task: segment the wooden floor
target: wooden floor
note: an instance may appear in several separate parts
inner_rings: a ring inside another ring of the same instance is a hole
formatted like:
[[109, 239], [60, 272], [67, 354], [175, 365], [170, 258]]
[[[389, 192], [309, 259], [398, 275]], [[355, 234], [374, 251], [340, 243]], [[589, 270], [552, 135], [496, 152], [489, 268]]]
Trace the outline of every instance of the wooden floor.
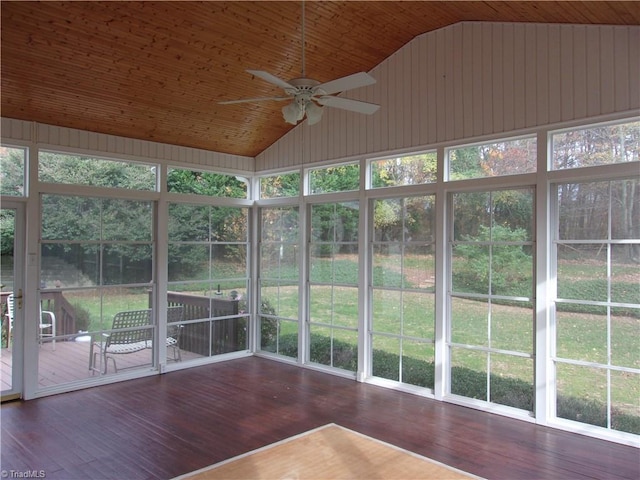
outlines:
[[332, 422], [480, 476], [493, 479], [640, 479], [640, 455], [638, 449], [481, 412], [264, 359], [250, 357], [30, 401], [5, 403], [0, 410], [2, 435], [1, 468], [5, 471], [43, 471], [48, 479], [165, 479], [189, 472]]

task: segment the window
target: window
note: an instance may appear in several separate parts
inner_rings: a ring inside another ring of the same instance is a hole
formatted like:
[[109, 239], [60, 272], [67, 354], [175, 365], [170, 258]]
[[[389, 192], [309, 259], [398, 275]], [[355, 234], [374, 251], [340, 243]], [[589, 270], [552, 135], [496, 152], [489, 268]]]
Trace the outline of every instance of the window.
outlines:
[[0, 194], [10, 196], [25, 196], [25, 169], [27, 150], [23, 148], [15, 148], [0, 146]]
[[355, 372], [357, 368], [358, 330], [358, 238], [359, 204], [355, 202], [344, 202], [312, 205], [310, 210], [311, 238], [309, 245], [309, 293], [310, 361]]
[[493, 143], [473, 145], [453, 148], [447, 150], [448, 164], [448, 180], [457, 180], [512, 175], [535, 172], [537, 163], [537, 146], [535, 137], [527, 137], [518, 139], [501, 141]]
[[360, 171], [359, 164], [350, 164], [309, 170], [309, 193], [314, 194], [329, 193], [351, 191], [357, 191], [360, 187]]
[[630, 162], [640, 160], [640, 121], [634, 122], [577, 129], [556, 133], [551, 136], [552, 142], [552, 164], [551, 168], [555, 170]]
[[171, 203], [169, 207], [168, 302], [170, 306], [182, 306], [184, 310], [180, 344], [182, 350], [190, 353], [192, 357], [199, 358], [248, 349], [247, 325], [249, 300], [248, 252], [248, 208], [224, 207], [194, 204]]
[[167, 185], [168, 192], [202, 195], [214, 197], [243, 198], [247, 198], [248, 186], [248, 181], [244, 178], [211, 172], [172, 168], [168, 169]]
[[556, 405], [558, 417], [620, 431], [640, 434], [638, 402], [640, 395], [640, 272], [638, 265], [640, 258], [640, 181], [636, 179], [579, 183], [565, 183], [557, 185], [557, 219], [555, 249], [557, 296], [555, 308], [555, 333]]
[[103, 187], [121, 188], [135, 190], [156, 191], [156, 166], [120, 161], [51, 152], [41, 151], [39, 155], [38, 172], [38, 179], [42, 182], [73, 185], [85, 185]]
[[450, 359], [450, 393], [526, 410], [533, 411], [534, 386], [533, 352], [534, 317], [533, 300], [533, 239], [534, 225], [532, 219], [534, 196], [532, 189], [510, 190], [453, 194], [453, 228], [450, 244], [451, 272], [451, 293], [449, 297], [450, 325], [449, 337]]
[[285, 173], [277, 175], [262, 177], [260, 179], [260, 198], [265, 199], [288, 197], [297, 197], [300, 193], [300, 172], [294, 172], [292, 173]]
[[372, 202], [373, 227], [372, 250], [371, 320], [372, 372], [374, 376], [433, 389], [434, 375], [435, 276], [434, 253], [434, 230], [435, 213], [433, 196], [376, 200]]
[[[116, 313], [150, 309], [154, 288], [153, 265], [154, 252], [153, 229], [153, 203], [148, 201], [57, 195], [41, 195], [41, 257], [40, 274], [43, 309], [56, 312], [56, 333], [59, 340], [74, 340], [80, 331], [91, 338], [107, 340]], [[124, 355], [106, 365], [102, 356], [96, 356], [93, 374], [113, 374], [127, 368], [148, 368], [153, 362], [151, 342], [130, 355]], [[40, 362], [39, 370], [49, 372], [46, 379], [69, 378], [64, 372], [75, 370], [76, 358], [62, 354], [53, 365]], [[144, 332], [144, 338], [153, 339], [155, 316], [151, 315], [145, 325], [135, 330]], [[83, 358], [93, 359], [89, 349], [91, 342], [87, 342]]]
[[298, 358], [299, 264], [300, 260], [299, 243], [299, 212], [297, 207], [261, 208], [260, 263], [260, 294], [259, 311], [260, 333], [260, 350], [294, 358]]
[[437, 153], [433, 151], [424, 153], [386, 159], [374, 160], [370, 161], [370, 182], [371, 188], [377, 188], [432, 183], [436, 181], [437, 163]]

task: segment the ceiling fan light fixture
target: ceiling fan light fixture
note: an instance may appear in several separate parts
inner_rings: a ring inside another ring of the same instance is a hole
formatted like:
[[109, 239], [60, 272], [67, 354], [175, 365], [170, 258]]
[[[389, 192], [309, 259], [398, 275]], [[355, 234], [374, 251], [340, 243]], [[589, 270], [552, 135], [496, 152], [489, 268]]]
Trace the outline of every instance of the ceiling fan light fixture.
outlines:
[[295, 125], [303, 118], [304, 114], [304, 110], [294, 101], [282, 108], [282, 111], [284, 119], [287, 123]]
[[306, 113], [308, 124], [311, 125], [318, 123], [321, 120], [323, 109], [314, 102], [309, 100], [306, 105]]

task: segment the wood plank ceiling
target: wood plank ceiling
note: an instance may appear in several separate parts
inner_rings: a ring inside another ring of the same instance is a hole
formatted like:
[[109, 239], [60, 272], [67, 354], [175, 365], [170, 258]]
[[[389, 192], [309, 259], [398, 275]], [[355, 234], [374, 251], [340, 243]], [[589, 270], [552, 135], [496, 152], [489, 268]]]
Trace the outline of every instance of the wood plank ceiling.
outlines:
[[[294, 127], [283, 122], [280, 102], [218, 106], [219, 100], [278, 95], [283, 91], [246, 73], [245, 69], [265, 70], [285, 80], [301, 76], [301, 3], [293, 1], [175, 2], [31, 2], [1, 1], [1, 116], [253, 157]], [[360, 71], [368, 71], [418, 35], [462, 21], [478, 21], [634, 25], [640, 24], [639, 2], [557, 1], [525, 2], [501, 1], [417, 2], [393, 1], [306, 1], [306, 75], [323, 82]]]

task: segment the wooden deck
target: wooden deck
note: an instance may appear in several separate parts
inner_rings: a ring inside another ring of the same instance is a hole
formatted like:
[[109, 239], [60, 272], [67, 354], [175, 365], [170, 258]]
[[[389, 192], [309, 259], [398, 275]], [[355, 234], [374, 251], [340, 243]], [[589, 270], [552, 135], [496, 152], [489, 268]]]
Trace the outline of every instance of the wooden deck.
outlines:
[[639, 449], [477, 411], [257, 357], [250, 357], [23, 402], [17, 401], [3, 404], [0, 410], [2, 441], [1, 461], [4, 471], [43, 471], [48, 479], [166, 479], [195, 470], [329, 423], [334, 423], [486, 478], [507, 479], [640, 479]]
[[[45, 387], [67, 383], [85, 379], [93, 374], [89, 370], [90, 342], [56, 341], [54, 351], [51, 343], [43, 343], [39, 348], [39, 387]], [[116, 359], [117, 367], [119, 371], [133, 368], [144, 367], [151, 364], [151, 350], [147, 349], [139, 352], [118, 355]], [[1, 348], [0, 361], [1, 373], [0, 382], [3, 391], [10, 388], [12, 373], [12, 355], [11, 348]], [[182, 361], [203, 357], [194, 353], [181, 350]], [[107, 374], [114, 373], [113, 366], [109, 361]]]

